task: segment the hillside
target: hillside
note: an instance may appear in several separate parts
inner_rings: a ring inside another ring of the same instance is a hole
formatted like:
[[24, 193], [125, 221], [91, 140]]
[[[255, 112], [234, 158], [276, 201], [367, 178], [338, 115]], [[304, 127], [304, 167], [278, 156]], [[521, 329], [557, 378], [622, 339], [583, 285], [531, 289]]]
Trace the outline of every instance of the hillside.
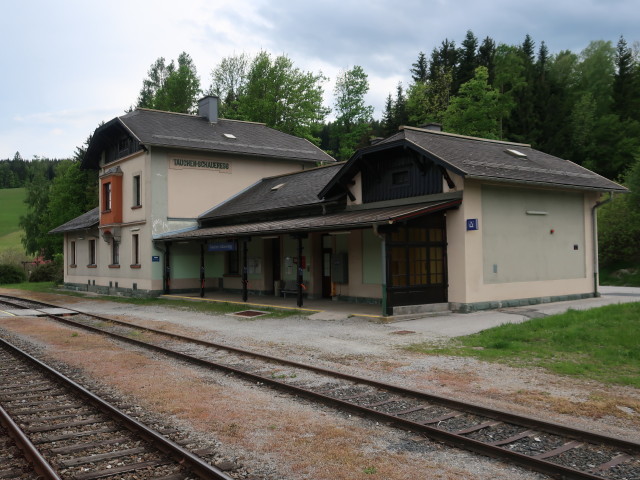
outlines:
[[22, 232], [19, 226], [19, 218], [26, 213], [26, 205], [24, 202], [26, 195], [26, 188], [13, 188], [11, 189], [0, 189], [0, 251], [12, 248], [16, 248], [22, 250], [22, 245], [20, 239]]

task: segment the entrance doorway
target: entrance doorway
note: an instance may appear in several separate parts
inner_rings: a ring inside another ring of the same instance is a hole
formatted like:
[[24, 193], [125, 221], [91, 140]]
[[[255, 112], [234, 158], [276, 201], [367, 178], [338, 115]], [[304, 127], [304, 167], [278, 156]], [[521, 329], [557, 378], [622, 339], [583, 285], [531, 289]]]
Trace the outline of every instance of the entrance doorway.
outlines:
[[446, 219], [443, 213], [436, 213], [399, 225], [387, 235], [386, 246], [387, 276], [387, 307], [447, 302], [446, 227]]
[[332, 294], [331, 281], [331, 271], [332, 249], [328, 248], [323, 248], [322, 253], [322, 298], [330, 298]]

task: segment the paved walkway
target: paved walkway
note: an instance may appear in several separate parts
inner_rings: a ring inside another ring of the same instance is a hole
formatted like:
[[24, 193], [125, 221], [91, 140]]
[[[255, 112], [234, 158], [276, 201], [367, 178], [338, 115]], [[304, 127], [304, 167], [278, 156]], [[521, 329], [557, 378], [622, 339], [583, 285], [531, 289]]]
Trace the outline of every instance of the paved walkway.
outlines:
[[[624, 287], [600, 287], [601, 297], [493, 310], [471, 313], [449, 313], [442, 315], [433, 315], [397, 321], [391, 324], [394, 330], [420, 333], [437, 337], [451, 337], [471, 334], [506, 323], [520, 323], [529, 319], [564, 312], [570, 309], [583, 310], [611, 304], [634, 302], [640, 302], [640, 288]], [[380, 305], [357, 304], [327, 300], [305, 300], [303, 308], [311, 312], [310, 318], [316, 320], [338, 321], [353, 317], [359, 317], [372, 321], [384, 322], [384, 317], [380, 316]], [[248, 309], [259, 309], [266, 306], [297, 309], [295, 298], [259, 297], [250, 297], [247, 303], [239, 302], [237, 295], [216, 295], [207, 296], [204, 301], [215, 301], [236, 302]], [[174, 298], [200, 298], [194, 297], [167, 296]]]

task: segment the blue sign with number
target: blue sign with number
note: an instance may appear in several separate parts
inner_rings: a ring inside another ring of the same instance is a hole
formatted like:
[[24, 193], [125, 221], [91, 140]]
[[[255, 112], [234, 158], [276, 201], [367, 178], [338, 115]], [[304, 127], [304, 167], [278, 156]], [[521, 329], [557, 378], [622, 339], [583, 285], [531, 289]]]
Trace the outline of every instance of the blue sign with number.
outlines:
[[467, 219], [466, 222], [466, 230], [469, 231], [473, 231], [478, 230], [478, 219]]
[[152, 262], [160, 262], [160, 256], [152, 256]]

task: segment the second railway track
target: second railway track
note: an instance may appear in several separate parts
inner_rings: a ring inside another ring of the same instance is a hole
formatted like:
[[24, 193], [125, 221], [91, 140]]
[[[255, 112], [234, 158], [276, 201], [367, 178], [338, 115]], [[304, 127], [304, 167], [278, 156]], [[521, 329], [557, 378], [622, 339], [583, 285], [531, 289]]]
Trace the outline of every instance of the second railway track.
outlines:
[[[80, 311], [73, 311], [73, 316], [46, 315], [63, 323], [114, 337], [122, 341], [144, 347], [198, 365], [223, 371], [262, 384], [412, 431], [451, 445], [494, 457], [550, 475], [563, 478], [629, 480], [640, 478], [640, 444], [634, 442], [488, 408], [322, 368], [202, 340], [170, 333]], [[55, 306], [29, 301], [21, 301], [21, 308], [50, 308]], [[10, 302], [15, 301], [1, 296], [0, 301]]]

